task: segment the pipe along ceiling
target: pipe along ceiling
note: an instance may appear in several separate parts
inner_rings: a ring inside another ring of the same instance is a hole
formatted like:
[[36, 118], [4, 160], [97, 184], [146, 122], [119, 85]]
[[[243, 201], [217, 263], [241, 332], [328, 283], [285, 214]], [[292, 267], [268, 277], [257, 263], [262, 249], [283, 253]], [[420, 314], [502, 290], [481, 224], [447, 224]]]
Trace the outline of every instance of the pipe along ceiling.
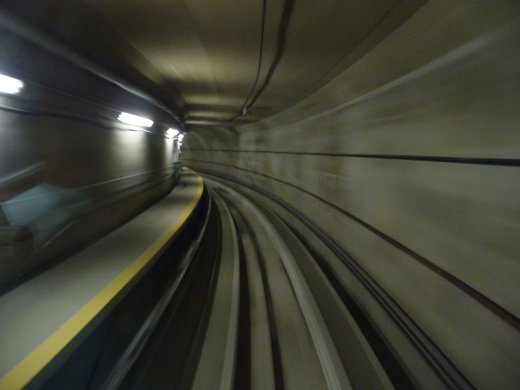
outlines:
[[45, 2], [30, 0], [3, 2], [2, 7], [68, 45], [85, 56], [159, 98], [162, 102], [176, 111], [187, 127], [216, 125], [234, 128], [267, 117], [292, 105], [331, 80], [385, 37], [423, 4], [424, 0], [369, 0], [317, 2], [313, 0], [257, 1], [193, 1], [183, 0], [161, 1], [93, 0]]

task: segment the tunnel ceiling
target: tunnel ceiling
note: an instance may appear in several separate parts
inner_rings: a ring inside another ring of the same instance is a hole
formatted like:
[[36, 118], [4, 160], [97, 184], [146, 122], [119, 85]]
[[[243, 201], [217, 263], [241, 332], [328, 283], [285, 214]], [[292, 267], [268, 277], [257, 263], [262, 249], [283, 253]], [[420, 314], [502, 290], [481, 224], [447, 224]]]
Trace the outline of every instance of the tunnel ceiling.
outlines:
[[[381, 40], [415, 11], [424, 2], [416, 0], [359, 0], [343, 1], [287, 0], [283, 1], [189, 0], [86, 0], [43, 2], [36, 0], [13, 0], [4, 2], [1, 6], [6, 11], [24, 19], [125, 79], [144, 89], [175, 109], [188, 126], [208, 125], [235, 126], [263, 118], [294, 104], [330, 80]], [[239, 115], [245, 106], [250, 113], [245, 116]]]

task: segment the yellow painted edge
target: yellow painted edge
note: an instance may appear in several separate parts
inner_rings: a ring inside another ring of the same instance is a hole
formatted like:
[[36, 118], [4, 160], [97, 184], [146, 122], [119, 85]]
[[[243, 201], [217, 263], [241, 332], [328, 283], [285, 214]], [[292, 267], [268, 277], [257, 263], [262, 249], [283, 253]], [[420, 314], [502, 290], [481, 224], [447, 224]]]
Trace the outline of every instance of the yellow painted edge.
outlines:
[[197, 177], [198, 187], [195, 196], [174, 223], [152, 244], [118, 275], [103, 288], [100, 292], [64, 323], [52, 334], [5, 375], [0, 380], [0, 390], [20, 389], [27, 385], [51, 360], [87, 326], [100, 312], [155, 256], [187, 220], [197, 205], [203, 193], [203, 185], [202, 178], [191, 171]]

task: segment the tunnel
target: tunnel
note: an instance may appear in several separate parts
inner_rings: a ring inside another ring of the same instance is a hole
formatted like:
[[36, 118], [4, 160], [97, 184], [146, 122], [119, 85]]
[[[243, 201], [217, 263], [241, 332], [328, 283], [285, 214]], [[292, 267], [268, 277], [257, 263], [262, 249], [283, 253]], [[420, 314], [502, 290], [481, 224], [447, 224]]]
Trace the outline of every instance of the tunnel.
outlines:
[[296, 389], [520, 389], [520, 2], [512, 0], [52, 0], [7, 0], [0, 2], [0, 389]]

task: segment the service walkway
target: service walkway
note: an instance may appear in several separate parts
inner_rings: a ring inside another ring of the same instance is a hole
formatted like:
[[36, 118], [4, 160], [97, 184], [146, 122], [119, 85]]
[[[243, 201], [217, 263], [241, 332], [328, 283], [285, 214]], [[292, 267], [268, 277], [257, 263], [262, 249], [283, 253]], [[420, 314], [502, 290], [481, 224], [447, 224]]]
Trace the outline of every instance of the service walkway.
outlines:
[[204, 186], [200, 177], [185, 171], [175, 189], [166, 197], [135, 218], [92, 245], [59, 264], [0, 297], [0, 389], [11, 389], [20, 388], [31, 382], [40, 372], [62, 358], [81, 336], [87, 333], [90, 329], [128, 289], [154, 261], [188, 219], [201, 198]]

